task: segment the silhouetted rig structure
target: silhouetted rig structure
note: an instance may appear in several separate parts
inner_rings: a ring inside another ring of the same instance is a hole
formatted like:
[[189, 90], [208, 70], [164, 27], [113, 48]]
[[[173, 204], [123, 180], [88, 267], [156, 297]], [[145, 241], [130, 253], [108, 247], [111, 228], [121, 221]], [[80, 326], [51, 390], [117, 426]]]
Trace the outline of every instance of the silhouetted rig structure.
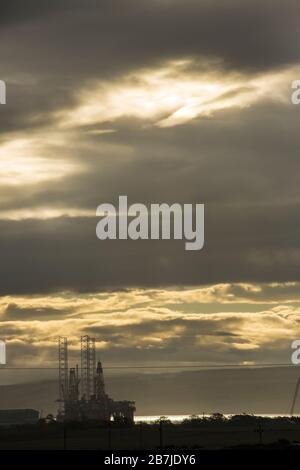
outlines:
[[81, 339], [81, 356], [80, 379], [78, 365], [69, 369], [68, 362], [68, 339], [65, 337], [59, 337], [59, 401], [60, 405], [57, 417], [57, 421], [70, 422], [76, 422], [91, 421], [106, 422], [112, 420], [127, 423], [133, 423], [134, 419], [135, 405], [135, 401], [116, 401], [112, 399], [106, 394], [102, 367], [101, 362], [96, 363], [95, 339], [84, 335]]

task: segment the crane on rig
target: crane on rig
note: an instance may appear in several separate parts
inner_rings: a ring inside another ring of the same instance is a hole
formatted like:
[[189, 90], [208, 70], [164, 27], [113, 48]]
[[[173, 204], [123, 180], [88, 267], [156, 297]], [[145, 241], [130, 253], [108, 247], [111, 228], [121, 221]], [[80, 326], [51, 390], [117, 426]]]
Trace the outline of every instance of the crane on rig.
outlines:
[[299, 378], [296, 384], [295, 390], [292, 403], [291, 409], [290, 413], [292, 417], [293, 416], [296, 402], [299, 390], [300, 384], [300, 378]]

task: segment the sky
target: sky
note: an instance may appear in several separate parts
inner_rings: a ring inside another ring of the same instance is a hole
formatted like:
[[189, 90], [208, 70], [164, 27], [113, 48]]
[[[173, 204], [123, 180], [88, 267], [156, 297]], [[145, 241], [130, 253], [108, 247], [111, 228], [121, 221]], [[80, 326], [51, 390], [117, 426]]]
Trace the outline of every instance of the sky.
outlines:
[[[298, 0], [194, 0], [38, 0], [2, 0], [0, 27], [0, 79], [7, 83], [7, 104], [0, 107], [0, 336], [6, 340], [10, 366], [50, 366], [56, 363], [57, 336], [68, 336], [74, 356], [82, 334], [96, 337], [97, 348], [105, 364], [235, 364], [290, 363], [292, 341], [300, 337], [300, 254], [299, 191], [300, 107], [291, 104], [291, 82], [300, 78], [299, 20], [300, 6]], [[103, 202], [116, 204], [119, 196], [126, 194], [130, 203], [205, 203], [205, 244], [202, 251], [184, 251], [184, 241], [120, 240], [101, 241], [96, 238], [96, 207]]]

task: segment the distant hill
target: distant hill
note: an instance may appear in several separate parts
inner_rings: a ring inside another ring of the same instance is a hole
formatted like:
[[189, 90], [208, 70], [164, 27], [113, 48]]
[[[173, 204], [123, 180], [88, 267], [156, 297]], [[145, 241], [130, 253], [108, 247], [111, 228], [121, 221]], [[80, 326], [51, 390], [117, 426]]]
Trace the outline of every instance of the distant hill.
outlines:
[[[218, 411], [224, 413], [256, 413], [289, 414], [293, 393], [300, 371], [296, 366], [292, 368], [232, 369], [195, 371], [191, 370], [177, 373], [157, 374], [128, 374], [120, 376], [111, 376], [106, 378], [107, 391], [112, 398], [135, 400], [137, 407], [137, 414], [141, 415], [209, 413]], [[34, 408], [43, 410], [43, 414], [56, 412], [57, 406], [58, 387], [56, 380], [44, 380], [27, 383], [0, 386], [0, 409], [7, 408]], [[300, 396], [295, 411], [300, 413]]]

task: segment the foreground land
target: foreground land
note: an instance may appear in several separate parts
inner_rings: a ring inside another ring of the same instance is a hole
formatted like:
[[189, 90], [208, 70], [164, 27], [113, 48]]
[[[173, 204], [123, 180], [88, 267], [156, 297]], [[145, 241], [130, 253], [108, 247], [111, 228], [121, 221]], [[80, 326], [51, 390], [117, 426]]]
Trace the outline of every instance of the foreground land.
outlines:
[[243, 415], [226, 419], [221, 415], [215, 414], [211, 418], [202, 419], [194, 417], [179, 424], [173, 424], [164, 419], [154, 424], [141, 423], [129, 426], [115, 423], [98, 425], [94, 423], [86, 423], [82, 425], [71, 423], [65, 426], [54, 421], [42, 421], [35, 425], [18, 426], [7, 428], [0, 428], [0, 450], [56, 450], [60, 449], [73, 450], [90, 450], [111, 449], [119, 450], [140, 449], [151, 450], [160, 448], [217, 449], [234, 447], [263, 446], [276, 445], [280, 447], [285, 447], [291, 445], [297, 447], [300, 442], [300, 418], [261, 418]]

